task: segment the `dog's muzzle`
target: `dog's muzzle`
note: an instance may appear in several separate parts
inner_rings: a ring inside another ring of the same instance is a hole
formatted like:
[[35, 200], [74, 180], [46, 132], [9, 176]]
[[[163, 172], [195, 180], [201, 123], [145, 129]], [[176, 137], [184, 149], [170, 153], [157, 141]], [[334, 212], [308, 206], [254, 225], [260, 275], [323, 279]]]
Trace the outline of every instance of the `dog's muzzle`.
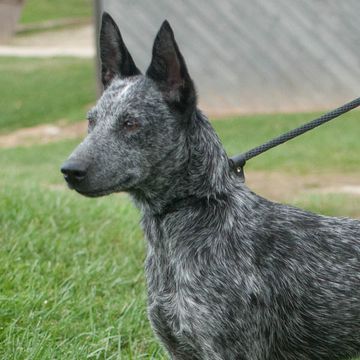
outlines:
[[61, 169], [60, 169], [64, 176], [65, 181], [68, 183], [69, 187], [73, 188], [80, 184], [86, 178], [88, 165], [83, 162], [72, 160], [68, 160], [62, 165]]

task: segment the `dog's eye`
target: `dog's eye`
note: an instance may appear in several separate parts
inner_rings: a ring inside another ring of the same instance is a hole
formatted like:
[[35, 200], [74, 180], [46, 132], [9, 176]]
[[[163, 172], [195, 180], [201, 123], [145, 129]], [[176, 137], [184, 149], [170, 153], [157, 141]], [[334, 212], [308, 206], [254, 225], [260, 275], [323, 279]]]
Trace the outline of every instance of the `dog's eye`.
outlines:
[[95, 125], [95, 119], [91, 117], [89, 117], [88, 120], [88, 124], [91, 128], [92, 127]]
[[126, 130], [132, 131], [138, 128], [139, 126], [139, 122], [134, 119], [129, 119], [131, 120], [127, 120], [124, 122], [124, 126]]
[[88, 117], [88, 133], [90, 133], [93, 129], [95, 126], [95, 122], [96, 122], [94, 117]]
[[94, 113], [90, 111], [87, 115], [88, 125], [89, 128], [93, 128], [95, 125], [96, 121], [96, 117]]

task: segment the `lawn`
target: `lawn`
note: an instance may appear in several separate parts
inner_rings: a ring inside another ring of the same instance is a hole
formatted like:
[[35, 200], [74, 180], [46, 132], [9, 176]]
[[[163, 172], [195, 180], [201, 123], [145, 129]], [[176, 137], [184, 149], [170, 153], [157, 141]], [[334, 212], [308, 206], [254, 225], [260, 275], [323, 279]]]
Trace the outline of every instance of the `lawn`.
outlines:
[[45, 146], [2, 150], [0, 165], [2, 169], [0, 176], [0, 222], [1, 232], [0, 249], [0, 359], [131, 359], [152, 358], [161, 359], [161, 352], [152, 335], [146, 318], [144, 282], [143, 276], [144, 242], [138, 225], [139, 215], [126, 196], [120, 195], [92, 201], [78, 196], [58, 185], [63, 183], [58, 169], [61, 162], [75, 144], [69, 141]]
[[[120, 194], [98, 199], [86, 199], [66, 189], [59, 170], [60, 165], [78, 141], [68, 140], [50, 144], [0, 150], [0, 264], [0, 359], [166, 359], [151, 331], [146, 316], [146, 298], [143, 271], [145, 243], [138, 223], [140, 216], [126, 195]], [[64, 119], [71, 121], [81, 120], [94, 97], [91, 61], [65, 59], [47, 60], [12, 60], [0, 60], [2, 81], [3, 98], [0, 130], [7, 132], [15, 128]], [[359, 155], [360, 112], [353, 112], [315, 131], [265, 154], [249, 162], [247, 170], [276, 171], [296, 174], [345, 172], [359, 176]], [[234, 154], [245, 150], [312, 118], [315, 114], [290, 114], [241, 117], [213, 122], [229, 153]], [[317, 194], [303, 196], [294, 200], [294, 204], [320, 213], [343, 216], [352, 216], [359, 213], [359, 197], [354, 196]], [[16, 72], [6, 71], [17, 68]]]
[[63, 18], [90, 17], [92, 13], [93, 5], [93, 0], [64, 0], [60, 1], [52, 0], [26, 0], [22, 12], [20, 22], [25, 24], [26, 23], [31, 23]]
[[0, 133], [15, 129], [60, 120], [68, 122], [85, 118], [86, 111], [91, 103], [95, 100], [94, 62], [89, 60], [69, 58], [31, 59], [11, 58], [0, 58], [0, 91], [1, 95], [0, 100], [1, 113], [0, 122]]
[[[138, 224], [139, 215], [126, 196], [122, 194], [94, 200], [83, 198], [65, 188], [58, 169], [61, 163], [76, 144], [73, 140], [28, 148], [2, 149], [0, 181], [0, 225], [1, 229], [0, 252], [0, 359], [166, 359], [151, 333], [146, 316], [146, 301], [143, 270], [145, 244]], [[358, 199], [339, 195], [334, 197], [320, 196], [298, 199], [298, 205], [324, 213], [336, 215], [352, 215], [352, 211], [358, 210]], [[226, 121], [218, 125], [223, 129], [234, 123]], [[301, 158], [296, 161], [301, 165]]]
[[[342, 116], [335, 120], [307, 133], [249, 161], [249, 168], [257, 170], [281, 170], [298, 173], [306, 173], [320, 171], [339, 171], [348, 172], [359, 171], [359, 163], [360, 143], [359, 139], [360, 129], [360, 111], [353, 111]], [[280, 114], [247, 116], [214, 122], [215, 128], [219, 133], [230, 156], [246, 151], [267, 141], [272, 138], [311, 120], [321, 114], [314, 113], [300, 114]]]

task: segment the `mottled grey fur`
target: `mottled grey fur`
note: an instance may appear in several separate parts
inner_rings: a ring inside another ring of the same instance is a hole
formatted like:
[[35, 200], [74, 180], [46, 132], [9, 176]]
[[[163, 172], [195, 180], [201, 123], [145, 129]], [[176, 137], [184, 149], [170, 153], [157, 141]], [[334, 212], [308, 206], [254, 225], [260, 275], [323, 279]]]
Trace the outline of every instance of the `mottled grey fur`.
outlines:
[[140, 74], [125, 46], [115, 23], [105, 13], [100, 37], [105, 92], [89, 115], [89, 134], [73, 153], [62, 169], [70, 186], [80, 193], [89, 196], [98, 196], [120, 191], [128, 191], [142, 212], [142, 223], [148, 244], [146, 266], [148, 293], [148, 312], [153, 329], [174, 360], [256, 360], [347, 359], [360, 354], [360, 221], [327, 217], [268, 201], [251, 192], [229, 167], [228, 158], [218, 138], [207, 119], [197, 108], [194, 88], [168, 22], [164, 23], [155, 39], [152, 62], [145, 76]]

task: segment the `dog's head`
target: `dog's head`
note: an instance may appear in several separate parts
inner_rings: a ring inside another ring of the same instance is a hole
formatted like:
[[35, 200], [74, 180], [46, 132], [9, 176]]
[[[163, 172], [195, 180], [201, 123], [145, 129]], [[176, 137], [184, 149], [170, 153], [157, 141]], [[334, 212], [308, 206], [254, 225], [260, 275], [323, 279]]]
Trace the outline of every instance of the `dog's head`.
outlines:
[[88, 135], [74, 151], [63, 165], [61, 170], [70, 187], [86, 196], [99, 196], [135, 188], [156, 172], [157, 167], [174, 152], [185, 146], [185, 135], [187, 124], [196, 106], [195, 90], [182, 56], [175, 41], [172, 29], [167, 21], [163, 23], [154, 41], [152, 59], [145, 76], [139, 71], [125, 45], [117, 26], [111, 17], [106, 12], [103, 16], [100, 37], [100, 53], [102, 65], [102, 80], [105, 90], [95, 106], [88, 114]]

